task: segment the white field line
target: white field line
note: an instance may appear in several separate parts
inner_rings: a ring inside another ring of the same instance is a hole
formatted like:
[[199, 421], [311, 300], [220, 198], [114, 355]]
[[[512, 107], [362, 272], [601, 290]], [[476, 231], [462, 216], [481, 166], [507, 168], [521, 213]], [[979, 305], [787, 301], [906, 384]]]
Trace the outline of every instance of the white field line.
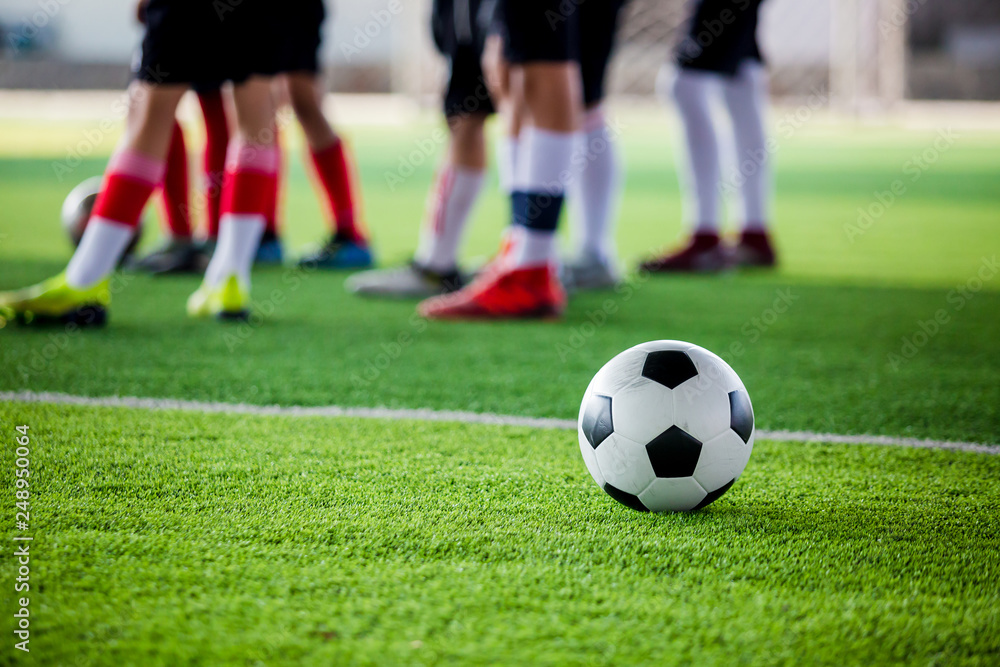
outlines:
[[[330, 406], [312, 407], [291, 406], [287, 407], [135, 397], [85, 397], [53, 392], [0, 392], [0, 402], [15, 402], [158, 410], [175, 410], [211, 414], [239, 414], [302, 417], [349, 417], [373, 419], [408, 420], [513, 426], [553, 429], [576, 429], [576, 421], [551, 418], [539, 418], [458, 411], [442, 411], [426, 409], [398, 409]], [[757, 430], [756, 437], [761, 440], [789, 442], [813, 442], [837, 444], [861, 444], [960, 451], [1000, 455], [1000, 446], [967, 442], [871, 435], [852, 435], [830, 434], [801, 431], [779, 431]]]

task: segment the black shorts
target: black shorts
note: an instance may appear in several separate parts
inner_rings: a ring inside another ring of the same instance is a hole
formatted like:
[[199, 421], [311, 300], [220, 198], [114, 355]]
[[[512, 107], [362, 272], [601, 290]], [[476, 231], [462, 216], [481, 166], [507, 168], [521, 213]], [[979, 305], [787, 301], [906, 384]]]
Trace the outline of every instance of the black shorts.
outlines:
[[590, 2], [577, 4], [571, 0], [500, 0], [498, 11], [498, 23], [503, 26], [506, 59], [513, 64], [522, 64], [534, 62], [565, 62], [579, 59], [580, 47], [579, 24], [581, 9]]
[[146, 13], [146, 27], [141, 56], [135, 75], [140, 80], [160, 84], [187, 84], [231, 81], [239, 83], [254, 75], [270, 76], [277, 72], [280, 41], [274, 28], [275, 11], [269, 0], [221, 0], [210, 2], [203, 0], [150, 0]]
[[603, 100], [607, 69], [614, 46], [619, 17], [627, 0], [502, 0], [499, 16], [504, 29], [507, 59], [512, 63], [576, 61], [580, 64], [585, 104], [589, 106]]
[[583, 84], [584, 102], [587, 107], [593, 105], [604, 99], [606, 75], [614, 45], [620, 14], [627, 0], [584, 0], [580, 6], [579, 28], [582, 47], [579, 59]]
[[283, 44], [279, 54], [278, 72], [301, 72], [318, 73], [320, 69], [318, 55], [322, 37], [321, 32], [326, 13], [323, 0], [299, 0], [295, 5], [295, 9], [286, 11], [282, 18]]
[[687, 35], [678, 45], [676, 51], [676, 62], [681, 68], [714, 72], [729, 76], [735, 76], [741, 63], [747, 60], [762, 62], [762, 58], [757, 40], [758, 17], [761, 0], [700, 0], [690, 24]]
[[447, 117], [471, 114], [491, 114], [495, 112], [495, 106], [490, 96], [481, 65], [481, 60], [486, 37], [492, 17], [494, 4], [492, 0], [435, 0], [432, 15], [432, 30], [435, 43], [438, 49], [449, 61], [449, 79], [444, 97], [444, 112]]

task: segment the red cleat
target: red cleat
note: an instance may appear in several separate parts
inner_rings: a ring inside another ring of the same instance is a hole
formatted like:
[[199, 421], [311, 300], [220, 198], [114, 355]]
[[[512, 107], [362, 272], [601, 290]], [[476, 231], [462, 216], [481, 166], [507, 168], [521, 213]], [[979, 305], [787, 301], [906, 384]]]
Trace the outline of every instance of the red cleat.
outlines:
[[734, 251], [734, 260], [737, 266], [744, 267], [774, 267], [777, 262], [775, 252], [767, 232], [763, 231], [743, 231], [740, 240]]
[[509, 319], [552, 318], [560, 316], [565, 309], [566, 297], [554, 267], [546, 266], [507, 270], [494, 266], [486, 268], [473, 283], [457, 292], [428, 299], [418, 305], [418, 314], [430, 319]]
[[720, 271], [728, 267], [728, 260], [727, 255], [718, 235], [714, 233], [696, 233], [688, 245], [680, 250], [646, 262], [640, 265], [641, 270], [656, 273], [685, 272], [715, 272]]

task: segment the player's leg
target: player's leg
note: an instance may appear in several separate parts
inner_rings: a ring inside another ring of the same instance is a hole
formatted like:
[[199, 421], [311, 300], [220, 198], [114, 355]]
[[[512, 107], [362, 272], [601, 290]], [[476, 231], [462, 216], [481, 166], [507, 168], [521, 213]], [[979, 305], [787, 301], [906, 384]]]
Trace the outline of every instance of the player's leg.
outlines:
[[184, 132], [179, 122], [175, 121], [166, 161], [166, 170], [162, 190], [163, 214], [166, 227], [166, 237], [160, 247], [134, 263], [131, 268], [156, 275], [162, 274], [194, 272], [198, 270], [198, 252], [192, 236], [188, 159]]
[[255, 76], [234, 87], [237, 129], [228, 154], [224, 180], [218, 243], [205, 274], [203, 284], [188, 300], [188, 312], [193, 316], [216, 316], [222, 319], [243, 319], [249, 315], [249, 296], [251, 268], [264, 228], [276, 176], [277, 151], [273, 131], [274, 114], [269, 77]]
[[340, 269], [364, 268], [372, 265], [373, 261], [366, 232], [361, 221], [359, 196], [355, 178], [353, 159], [343, 139], [337, 135], [323, 112], [319, 77], [311, 72], [292, 72], [287, 75], [292, 106], [303, 129], [314, 169], [328, 206], [333, 233], [320, 251], [303, 259], [302, 263], [323, 268]]
[[720, 76], [715, 73], [697, 70], [679, 69], [672, 87], [673, 97], [680, 115], [684, 132], [685, 160], [681, 175], [682, 187], [685, 191], [685, 217], [694, 230], [691, 238], [683, 247], [666, 255], [643, 264], [644, 269], [655, 272], [690, 271], [717, 271], [725, 267], [725, 256], [719, 235], [720, 215], [720, 147], [717, 129], [712, 116], [712, 106], [719, 94]]
[[458, 265], [458, 252], [463, 235], [484, 182], [486, 165], [485, 124], [488, 116], [482, 113], [452, 116], [448, 120], [450, 140], [446, 155], [438, 169], [428, 197], [418, 245], [412, 261], [404, 267], [367, 271], [350, 276], [346, 284], [348, 290], [364, 296], [399, 298], [422, 298], [454, 291], [462, 287], [463, 278]]
[[[434, 3], [432, 19], [433, 34], [438, 50], [449, 59], [450, 76], [444, 96], [444, 112], [449, 131], [449, 144], [428, 197], [418, 248], [413, 259], [407, 266], [355, 274], [345, 283], [349, 291], [368, 296], [399, 297], [425, 297], [455, 291], [464, 285], [458, 265], [458, 252], [464, 232], [485, 179], [486, 157], [485, 122], [494, 110], [492, 91], [485, 81], [481, 61], [484, 24], [473, 19], [480, 14], [481, 4], [473, 0], [459, 0], [462, 5], [457, 22], [454, 10], [456, 3], [448, 0], [439, 0]], [[506, 176], [501, 169], [502, 182]]]
[[254, 263], [258, 265], [279, 265], [283, 263], [284, 255], [279, 226], [280, 214], [281, 184], [284, 165], [284, 152], [282, 144], [282, 134], [278, 124], [274, 123], [272, 129], [276, 151], [275, 177], [273, 190], [269, 191], [266, 208], [265, 227], [255, 255]]
[[617, 214], [623, 179], [616, 138], [607, 125], [603, 103], [606, 74], [613, 48], [619, 15], [624, 4], [621, 0], [609, 0], [601, 3], [586, 3], [580, 6], [580, 30], [582, 42], [588, 46], [580, 54], [585, 108], [583, 127], [574, 164], [579, 166], [579, 172], [568, 184], [571, 227], [576, 247], [575, 256], [564, 264], [562, 275], [564, 285], [571, 290], [604, 288], [614, 285], [620, 277], [615, 265], [614, 224]]
[[443, 319], [479, 317], [485, 318], [544, 317], [560, 314], [565, 306], [565, 296], [556, 276], [555, 233], [565, 196], [565, 182], [570, 170], [582, 105], [582, 96], [579, 66], [575, 59], [578, 35], [574, 15], [554, 28], [546, 18], [554, 11], [558, 13], [558, 3], [509, 0], [502, 8], [507, 42], [507, 59], [512, 63], [511, 88], [523, 98], [526, 123], [520, 134], [519, 156], [511, 197], [512, 219], [503, 253], [473, 284], [453, 294], [431, 299], [422, 303], [419, 309], [424, 316]]
[[189, 181], [187, 151], [184, 132], [179, 122], [175, 120], [167, 156], [167, 164], [163, 187], [164, 216], [169, 236], [174, 239], [191, 241], [192, 236], [190, 217]]
[[513, 191], [514, 177], [519, 159], [520, 133], [524, 123], [524, 102], [520, 91], [512, 91], [510, 85], [510, 63], [506, 60], [503, 35], [495, 32], [486, 37], [482, 59], [482, 72], [480, 76], [485, 80], [492, 100], [501, 118], [501, 133], [498, 141], [496, 160], [501, 190], [509, 197]]
[[213, 249], [218, 235], [220, 208], [226, 156], [230, 140], [230, 131], [224, 96], [221, 87], [212, 86], [200, 87], [196, 90], [206, 130], [206, 141], [202, 163], [203, 184], [205, 203], [205, 237], [208, 244]]
[[175, 109], [187, 85], [154, 85], [137, 80], [131, 87], [131, 103], [126, 132], [122, 142], [109, 162], [101, 189], [82, 239], [64, 273], [26, 290], [0, 295], [0, 319], [18, 316], [27, 321], [73, 322], [82, 325], [103, 324], [110, 299], [109, 279], [133, 237], [143, 209], [155, 188], [162, 182], [167, 154], [173, 130]]
[[712, 106], [727, 81], [736, 75], [741, 62], [748, 58], [760, 58], [756, 43], [757, 13], [761, 0], [748, 0], [737, 7], [727, 0], [698, 0], [687, 35], [676, 48], [676, 62], [679, 69], [673, 88], [674, 97], [684, 126], [687, 159], [682, 174], [682, 186], [688, 193], [685, 201], [686, 217], [695, 230], [687, 244], [679, 250], [645, 263], [642, 268], [655, 272], [698, 271], [717, 271], [727, 267], [730, 259], [719, 238], [721, 185], [718, 129], [712, 121]]
[[745, 60], [734, 77], [726, 79], [723, 85], [724, 97], [732, 122], [737, 153], [737, 165], [743, 209], [743, 227], [735, 255], [737, 264], [748, 266], [772, 266], [777, 262], [768, 227], [771, 186], [771, 164], [764, 124], [768, 85], [766, 70], [762, 64], [754, 60]]
[[485, 178], [486, 159], [485, 125], [488, 114], [478, 113], [456, 114], [449, 118], [450, 141], [447, 159], [439, 170], [437, 179], [431, 195], [415, 259], [420, 265], [440, 274], [457, 273], [457, 254], [462, 235]]

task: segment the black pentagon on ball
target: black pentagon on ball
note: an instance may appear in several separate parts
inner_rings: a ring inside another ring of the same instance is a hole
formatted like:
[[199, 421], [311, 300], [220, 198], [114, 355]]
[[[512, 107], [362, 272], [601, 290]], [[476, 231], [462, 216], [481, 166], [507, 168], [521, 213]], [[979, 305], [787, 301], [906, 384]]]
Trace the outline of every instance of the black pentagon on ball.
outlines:
[[689, 356], [685, 352], [678, 350], [653, 351], [647, 355], [642, 372], [642, 376], [669, 388], [673, 389], [697, 375], [697, 370]]
[[745, 443], [748, 443], [754, 427], [754, 416], [748, 394], [745, 391], [739, 390], [728, 393], [731, 411], [731, 429], [738, 434]]
[[604, 488], [606, 493], [619, 502], [637, 511], [644, 512], [649, 512], [650, 510], [644, 506], [637, 496], [617, 488], [609, 483], [605, 483]]
[[733, 485], [736, 480], [734, 479], [725, 484], [720, 488], [708, 493], [704, 499], [696, 506], [694, 507], [692, 511], [702, 509], [716, 500], [720, 497]]
[[654, 472], [658, 478], [669, 478], [688, 477], [693, 475], [701, 454], [702, 443], [691, 435], [675, 425], [666, 430], [646, 445], [646, 450]]
[[582, 426], [584, 434], [588, 441], [595, 449], [608, 437], [613, 433], [611, 398], [606, 396], [594, 395], [589, 398], [583, 415]]

